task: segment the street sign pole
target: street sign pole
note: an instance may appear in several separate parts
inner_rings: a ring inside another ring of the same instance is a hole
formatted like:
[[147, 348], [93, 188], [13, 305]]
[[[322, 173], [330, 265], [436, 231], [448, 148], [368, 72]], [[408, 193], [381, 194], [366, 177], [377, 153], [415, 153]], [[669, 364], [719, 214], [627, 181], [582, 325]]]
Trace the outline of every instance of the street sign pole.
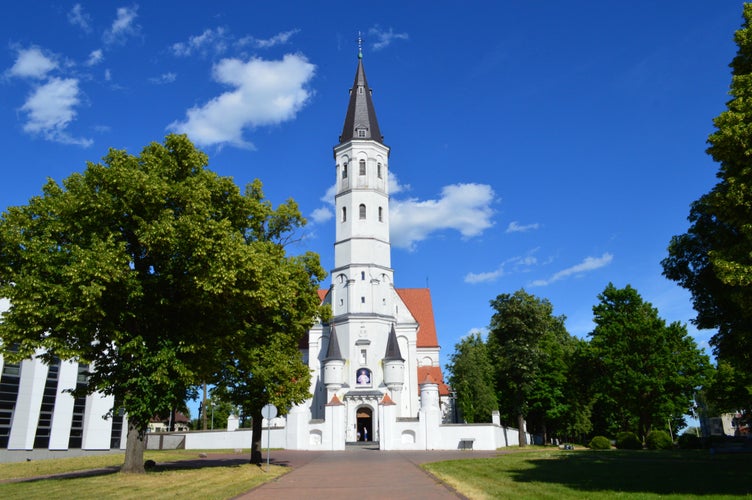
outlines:
[[271, 420], [277, 416], [277, 409], [273, 404], [268, 404], [263, 407], [261, 412], [263, 417], [267, 420], [267, 464], [266, 471], [269, 472], [270, 462], [270, 448]]

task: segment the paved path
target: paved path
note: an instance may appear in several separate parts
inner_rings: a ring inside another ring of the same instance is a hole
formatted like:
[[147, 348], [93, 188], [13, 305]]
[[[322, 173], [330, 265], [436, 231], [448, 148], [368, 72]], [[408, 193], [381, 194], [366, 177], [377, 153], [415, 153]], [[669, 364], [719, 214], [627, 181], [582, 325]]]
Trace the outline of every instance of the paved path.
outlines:
[[[366, 448], [356, 448], [337, 452], [321, 452], [278, 450], [271, 452], [271, 464], [291, 466], [293, 470], [277, 479], [262, 485], [236, 498], [241, 499], [273, 499], [277, 500], [298, 499], [310, 500], [348, 498], [371, 499], [454, 499], [463, 497], [421, 469], [418, 464], [444, 460], [492, 457], [497, 456], [498, 452], [456, 451], [382, 451]], [[266, 463], [266, 452], [263, 459]]]

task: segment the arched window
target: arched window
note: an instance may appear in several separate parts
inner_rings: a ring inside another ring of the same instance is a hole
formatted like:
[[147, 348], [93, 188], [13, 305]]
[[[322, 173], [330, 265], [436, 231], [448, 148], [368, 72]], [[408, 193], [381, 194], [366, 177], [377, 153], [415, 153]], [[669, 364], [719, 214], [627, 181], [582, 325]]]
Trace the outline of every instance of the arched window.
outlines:
[[344, 164], [343, 162], [342, 174], [342, 178], [344, 179], [348, 177], [348, 165], [346, 161]]
[[363, 176], [366, 175], [366, 161], [361, 159], [359, 162], [359, 175]]
[[378, 207], [378, 220], [379, 222], [383, 222], [383, 209], [382, 207]]
[[377, 176], [378, 178], [382, 178], [382, 167], [381, 163], [377, 163]]
[[347, 212], [346, 207], [342, 207], [342, 222], [346, 222], [347, 218]]
[[359, 209], [359, 217], [361, 220], [366, 219], [366, 205], [364, 204], [360, 204]]

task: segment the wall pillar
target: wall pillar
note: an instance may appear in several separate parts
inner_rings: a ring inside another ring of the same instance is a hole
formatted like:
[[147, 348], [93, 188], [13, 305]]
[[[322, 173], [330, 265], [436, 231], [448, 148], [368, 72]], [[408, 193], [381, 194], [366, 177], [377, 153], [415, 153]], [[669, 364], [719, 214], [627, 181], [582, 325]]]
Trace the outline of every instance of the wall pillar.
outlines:
[[31, 359], [23, 360], [20, 365], [20, 375], [18, 395], [12, 420], [8, 444], [8, 450], [32, 450], [34, 446], [35, 435], [38, 424], [46, 380], [49, 367], [36, 357]]

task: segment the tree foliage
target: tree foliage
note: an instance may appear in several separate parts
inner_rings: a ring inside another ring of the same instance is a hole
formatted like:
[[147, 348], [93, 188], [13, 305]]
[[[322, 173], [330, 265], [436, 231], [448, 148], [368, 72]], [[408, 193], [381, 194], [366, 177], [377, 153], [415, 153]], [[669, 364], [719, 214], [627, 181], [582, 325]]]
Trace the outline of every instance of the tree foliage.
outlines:
[[712, 380], [702, 391], [703, 401], [705, 407], [701, 409], [701, 416], [706, 418], [710, 416], [716, 416], [726, 413], [739, 413], [742, 421], [748, 425], [752, 419], [752, 373], [741, 370], [724, 360], [719, 360], [713, 373]]
[[491, 422], [492, 412], [498, 410], [498, 404], [494, 385], [494, 371], [486, 345], [479, 332], [475, 332], [462, 339], [455, 347], [455, 353], [450, 356], [450, 363], [446, 366], [450, 373], [449, 382], [456, 394], [458, 408], [466, 422], [471, 423]]
[[520, 447], [527, 444], [523, 430], [525, 418], [530, 414], [535, 415], [545, 435], [547, 422], [564, 416], [566, 409], [565, 389], [566, 381], [566, 360], [571, 339], [564, 326], [564, 316], [553, 316], [553, 307], [549, 301], [529, 294], [522, 289], [512, 294], [501, 294], [490, 302], [494, 311], [489, 328], [489, 348], [496, 371], [496, 381], [499, 401], [503, 412], [516, 419], [520, 430]]
[[708, 358], [697, 347], [694, 341], [687, 333], [686, 327], [677, 322], [667, 325], [658, 315], [658, 311], [643, 299], [630, 285], [620, 290], [610, 283], [599, 297], [600, 303], [593, 308], [596, 327], [590, 335], [591, 362], [594, 367], [593, 389], [597, 392], [601, 409], [613, 425], [612, 430], [636, 430], [643, 439], [655, 426], [661, 426], [673, 417], [680, 417], [690, 411], [695, 391], [703, 384], [710, 367]]
[[668, 257], [662, 262], [665, 276], [691, 291], [696, 317], [695, 322], [699, 328], [718, 330], [711, 341], [718, 359], [727, 361], [744, 373], [752, 372], [752, 298], [752, 163], [748, 160], [752, 154], [752, 27], [752, 4], [744, 4], [744, 23], [734, 36], [739, 50], [730, 65], [733, 73], [730, 89], [731, 100], [727, 104], [727, 109], [714, 119], [716, 130], [710, 135], [708, 152], [719, 165], [717, 174], [718, 182], [710, 191], [692, 204], [689, 216], [690, 226], [686, 233], [673, 237], [668, 249]]
[[[143, 472], [143, 437], [150, 417], [176, 407], [190, 386], [214, 378], [219, 366], [264, 346], [295, 343], [303, 324], [311, 324], [318, 311], [317, 284], [324, 275], [316, 256], [286, 257], [283, 244], [304, 221], [292, 199], [275, 209], [263, 197], [260, 182], [256, 181], [242, 195], [232, 179], [218, 176], [207, 168], [208, 158], [184, 136], [169, 135], [162, 144], [150, 143], [138, 156], [112, 149], [101, 163], [89, 163], [84, 172], [71, 175], [60, 185], [52, 180], [27, 205], [9, 208], [0, 219], [0, 296], [8, 298], [11, 304], [0, 325], [1, 353], [11, 361], [31, 357], [41, 349], [43, 359], [61, 358], [91, 365], [87, 391], [111, 395], [128, 414], [129, 434], [124, 471]], [[248, 354], [249, 363], [258, 359]]]

